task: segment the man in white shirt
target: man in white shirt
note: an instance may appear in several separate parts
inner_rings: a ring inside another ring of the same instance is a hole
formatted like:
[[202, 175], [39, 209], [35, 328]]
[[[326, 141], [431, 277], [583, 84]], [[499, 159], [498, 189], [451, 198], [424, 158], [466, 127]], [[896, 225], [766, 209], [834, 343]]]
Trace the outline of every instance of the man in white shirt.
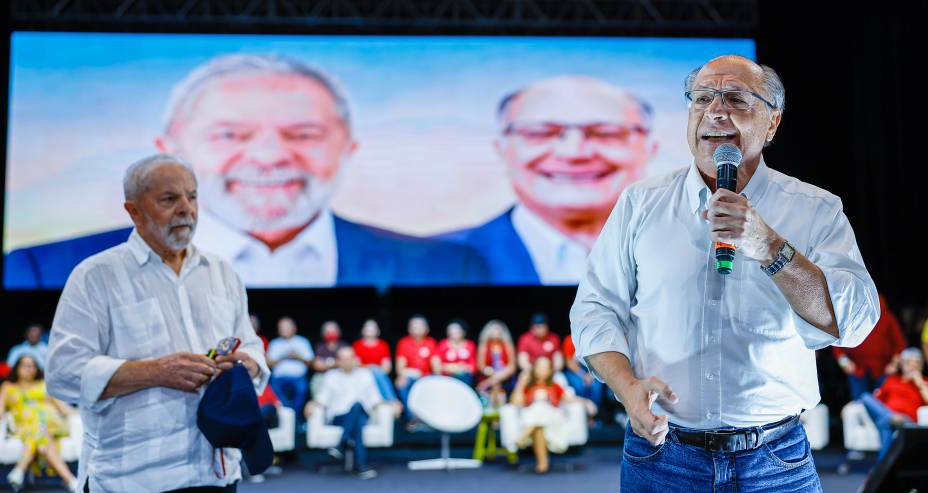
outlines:
[[[191, 167], [173, 156], [157, 155], [131, 164], [124, 179], [125, 206], [136, 227], [126, 242], [84, 260], [72, 272], [61, 295], [51, 331], [46, 378], [49, 393], [64, 401], [79, 404], [84, 430], [78, 478], [83, 491], [161, 491], [203, 488], [196, 491], [236, 491], [241, 455], [237, 449], [214, 450], [197, 427], [197, 408], [205, 383], [240, 360], [261, 390], [269, 376], [260, 341], [250, 326], [245, 288], [228, 263], [191, 245], [197, 222], [197, 182]], [[224, 337], [238, 337], [242, 342], [237, 352], [211, 360], [204, 355]]]
[[272, 371], [270, 383], [275, 393], [285, 406], [299, 412], [305, 403], [308, 390], [307, 371], [315, 356], [308, 340], [303, 336], [297, 334], [297, 325], [291, 317], [283, 317], [278, 322], [278, 331], [279, 337], [270, 341], [267, 351], [267, 362]]
[[[876, 289], [865, 267], [839, 197], [766, 167], [761, 151], [773, 138], [783, 114], [785, 91], [775, 71], [740, 56], [718, 57], [690, 73], [685, 80], [689, 109], [687, 137], [695, 161], [691, 166], [631, 185], [620, 198], [593, 249], [571, 313], [572, 335], [579, 357], [617, 394], [629, 414], [622, 466], [623, 491], [673, 491], [685, 485], [696, 490], [820, 491], [821, 487], [798, 415], [819, 402], [814, 350], [832, 345], [855, 346], [865, 338], [880, 316]], [[734, 144], [743, 152], [736, 193], [717, 188], [713, 152], [722, 143]], [[714, 254], [716, 241], [738, 246], [732, 273], [724, 276], [716, 271]]]
[[366, 448], [363, 442], [363, 429], [376, 406], [384, 402], [374, 380], [372, 372], [368, 368], [359, 367], [359, 362], [352, 347], [346, 346], [339, 349], [336, 354], [336, 368], [327, 371], [324, 375], [320, 390], [313, 400], [307, 403], [304, 413], [307, 418], [314, 412], [324, 412], [327, 422], [343, 428], [343, 435], [338, 447], [329, 451], [333, 456], [340, 457], [345, 446], [349, 444], [354, 448], [356, 471], [362, 479], [369, 479], [376, 476], [376, 472], [368, 465]]
[[620, 194], [627, 186], [640, 178], [657, 149], [651, 130], [652, 110], [648, 104], [620, 88], [598, 79], [569, 75], [537, 81], [507, 96], [501, 101], [497, 113], [501, 135], [495, 143], [496, 150], [507, 166], [518, 204], [482, 225], [440, 236], [471, 246], [483, 255], [490, 269], [491, 281], [496, 284], [576, 284], [583, 275], [587, 255]]

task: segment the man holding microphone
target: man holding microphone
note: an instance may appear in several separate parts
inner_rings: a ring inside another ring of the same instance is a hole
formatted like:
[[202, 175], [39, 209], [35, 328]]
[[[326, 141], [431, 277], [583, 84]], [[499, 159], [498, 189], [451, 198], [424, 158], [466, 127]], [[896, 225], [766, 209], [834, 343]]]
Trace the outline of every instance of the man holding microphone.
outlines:
[[[672, 491], [684, 484], [699, 491], [821, 491], [821, 487], [798, 415], [820, 401], [813, 351], [830, 345], [857, 346], [867, 335], [879, 317], [878, 295], [861, 257], [839, 197], [766, 167], [761, 150], [772, 141], [783, 114], [785, 91], [775, 71], [743, 57], [723, 55], [688, 74], [684, 92], [689, 103], [687, 139], [695, 161], [691, 166], [631, 185], [620, 198], [593, 249], [571, 313], [572, 334], [580, 359], [619, 396], [629, 415], [622, 465], [623, 491]], [[715, 150], [724, 143], [735, 146], [742, 154], [734, 192], [716, 186]], [[722, 276], [716, 267], [716, 241], [737, 247], [731, 273]]]

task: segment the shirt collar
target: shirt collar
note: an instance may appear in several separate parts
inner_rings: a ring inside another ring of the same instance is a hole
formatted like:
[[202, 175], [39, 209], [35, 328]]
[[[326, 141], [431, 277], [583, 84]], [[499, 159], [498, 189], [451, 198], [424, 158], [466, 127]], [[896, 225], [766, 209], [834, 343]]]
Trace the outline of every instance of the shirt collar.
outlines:
[[574, 241], [546, 222], [539, 216], [520, 203], [515, 206], [512, 215], [512, 222], [519, 235], [527, 245], [533, 257], [538, 256], [540, 260], [548, 261], [542, 265], [555, 265], [561, 249], [579, 248], [585, 251], [586, 247], [579, 243]]
[[[247, 255], [253, 248], [267, 251], [268, 247], [264, 243], [245, 232], [228, 225], [205, 210], [201, 210], [197, 233], [196, 243], [200, 248], [213, 253], [226, 260], [234, 261], [243, 255]], [[330, 209], [324, 209], [312, 223], [304, 229], [286, 245], [286, 249], [306, 247], [315, 251], [323, 258], [337, 249], [335, 236], [333, 215]]]
[[[134, 258], [141, 267], [153, 258], [160, 261], [161, 257], [150, 247], [140, 235], [134, 227], [127, 242], [130, 251]], [[207, 258], [201, 255], [196, 247], [191, 243], [186, 248], [186, 253], [184, 263], [192, 265], [196, 265], [202, 262], [206, 262]]]
[[[691, 212], [695, 214], [705, 207], [707, 202], [711, 195], [708, 187], [705, 183], [695, 163], [692, 163], [685, 179], [685, 186]], [[741, 193], [750, 200], [755, 200], [761, 196], [769, 180], [769, 170], [765, 163], [762, 155], [757, 168], [746, 186], [742, 189]]]

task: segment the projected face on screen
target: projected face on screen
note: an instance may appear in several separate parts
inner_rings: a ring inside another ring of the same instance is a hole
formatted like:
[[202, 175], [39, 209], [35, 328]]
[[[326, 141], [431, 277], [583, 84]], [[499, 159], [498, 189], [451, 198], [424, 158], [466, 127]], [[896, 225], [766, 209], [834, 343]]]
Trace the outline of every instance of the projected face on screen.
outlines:
[[177, 86], [180, 93], [176, 94], [166, 135], [158, 139], [157, 144], [161, 151], [178, 154], [194, 164], [201, 184], [201, 197], [204, 207], [229, 225], [259, 236], [270, 236], [307, 225], [329, 202], [344, 162], [357, 145], [351, 139], [344, 104], [340, 111], [338, 97], [320, 79], [293, 71], [284, 72], [278, 67], [263, 69], [249, 68], [241, 57], [234, 55], [213, 60], [198, 71], [208, 73], [212, 67], [232, 67], [216, 74], [197, 77], [197, 73]]
[[648, 161], [656, 151], [656, 142], [650, 138], [649, 110], [644, 103], [622, 89], [592, 78], [577, 76], [564, 76], [538, 82], [511, 96], [501, 105], [500, 114], [503, 135], [497, 146], [508, 166], [514, 189], [521, 202], [550, 222], [588, 220], [607, 217], [623, 188], [641, 177]]
[[9, 101], [3, 239], [3, 287], [7, 289], [60, 289], [80, 261], [126, 241], [133, 227], [123, 208], [122, 177], [128, 164], [156, 153], [173, 153], [194, 167], [199, 187], [199, 214], [193, 245], [228, 262], [248, 288], [377, 287], [472, 285], [567, 285], [577, 283], [585, 271], [588, 252], [621, 193], [637, 180], [693, 164], [686, 138], [687, 106], [679, 87], [693, 67], [726, 52], [754, 58], [754, 42], [748, 39], [638, 38], [615, 37], [397, 36], [14, 32], [10, 38]]

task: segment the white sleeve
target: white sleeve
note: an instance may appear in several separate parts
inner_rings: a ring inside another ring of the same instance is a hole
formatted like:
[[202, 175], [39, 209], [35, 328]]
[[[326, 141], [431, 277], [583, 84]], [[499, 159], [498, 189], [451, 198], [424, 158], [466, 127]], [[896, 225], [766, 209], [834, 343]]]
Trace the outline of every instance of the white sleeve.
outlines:
[[230, 270], [230, 277], [235, 279], [235, 290], [238, 294], [234, 301], [236, 308], [234, 335], [242, 341], [238, 350], [247, 353], [258, 365], [260, 373], [253, 381], [259, 396], [263, 391], [269, 380], [271, 372], [267, 365], [263, 343], [256, 333], [251, 323], [248, 308], [247, 294], [241, 280]]
[[101, 401], [100, 396], [117, 370], [127, 360], [106, 356], [105, 350], [109, 345], [109, 316], [103, 282], [82, 266], [78, 266], [69, 277], [59, 300], [52, 326], [46, 365], [46, 386], [49, 394], [63, 401], [74, 404], [93, 412], [101, 412], [113, 403], [114, 397]]
[[630, 317], [630, 304], [637, 286], [636, 267], [632, 245], [631, 223], [634, 211], [631, 189], [627, 189], [621, 196], [609, 217], [587, 260], [587, 269], [579, 285], [576, 297], [570, 312], [571, 334], [576, 350], [576, 358], [586, 366], [597, 379], [603, 380], [589, 364], [587, 357], [604, 352], [617, 352], [625, 355], [631, 359], [627, 336]]
[[865, 339], [876, 324], [881, 314], [877, 290], [867, 270], [857, 245], [853, 230], [843, 211], [841, 201], [837, 200], [835, 206], [829, 209], [821, 223], [816, 225], [815, 230], [820, 232], [819, 237], [811, 242], [808, 257], [824, 274], [835, 314], [839, 335], [837, 339], [808, 323], [793, 310], [792, 314], [799, 334], [810, 349], [819, 349], [832, 345], [847, 347], [855, 347]]

